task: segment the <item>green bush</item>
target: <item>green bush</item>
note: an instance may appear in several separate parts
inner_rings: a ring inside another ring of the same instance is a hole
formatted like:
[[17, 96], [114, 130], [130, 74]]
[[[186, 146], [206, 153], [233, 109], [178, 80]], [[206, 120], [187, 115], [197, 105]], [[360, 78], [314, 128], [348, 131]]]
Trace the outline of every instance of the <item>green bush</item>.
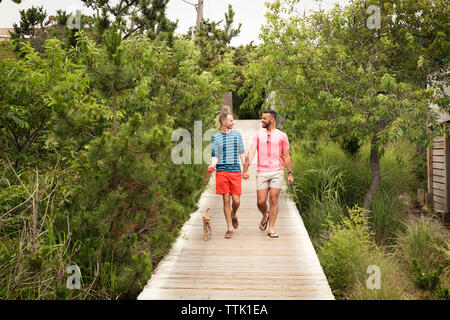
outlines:
[[331, 288], [334, 294], [338, 296], [343, 296], [348, 289], [354, 284], [355, 276], [360, 270], [365, 269], [362, 263], [362, 257], [368, 255], [372, 244], [370, 231], [367, 225], [364, 209], [356, 207], [349, 210], [349, 217], [344, 217], [341, 224], [329, 223], [329, 230], [327, 233], [327, 241], [323, 241], [318, 247], [318, 256]]
[[[407, 297], [408, 284], [402, 276], [401, 267], [392, 256], [376, 245], [367, 223], [366, 211], [356, 206], [349, 210], [349, 217], [343, 218], [340, 224], [330, 223], [330, 228], [326, 235], [328, 239], [318, 246], [318, 256], [331, 288], [337, 298], [346, 299], [402, 299]], [[370, 275], [367, 271], [369, 266], [375, 266], [379, 268], [380, 274], [380, 288], [369, 288], [366, 283]]]
[[412, 261], [416, 274], [414, 281], [417, 287], [418, 287], [423, 290], [428, 290], [432, 291], [436, 290], [440, 283], [440, 275], [442, 274], [443, 266], [441, 265], [438, 266], [437, 270], [431, 273], [424, 272], [420, 266], [419, 266], [416, 258], [413, 258]]
[[433, 218], [423, 216], [417, 219], [411, 219], [404, 223], [405, 231], [398, 234], [396, 238], [396, 252], [400, 259], [408, 263], [411, 270], [413, 271], [412, 259], [416, 259], [418, 264], [427, 272], [435, 271], [440, 264], [448, 267], [450, 260], [450, 253], [449, 249], [450, 237], [448, 231], [442, 226], [437, 223]]
[[410, 278], [415, 282], [418, 288], [431, 291], [437, 289], [439, 283], [440, 293], [433, 293], [439, 296], [446, 296], [445, 291], [450, 285], [450, 274], [449, 270], [450, 262], [450, 236], [448, 230], [430, 217], [422, 217], [404, 222], [405, 230], [396, 236], [395, 253], [408, 273]]
[[344, 206], [350, 206], [362, 200], [365, 192], [364, 187], [366, 184], [361, 173], [362, 167], [358, 161], [354, 161], [342, 151], [338, 144], [322, 139], [318, 144], [306, 141], [298, 144], [293, 143], [292, 162], [296, 186], [294, 196], [301, 213], [306, 211], [319, 202], [326, 200], [332, 200]]
[[[411, 283], [404, 274], [402, 267], [398, 262], [393, 255], [387, 252], [380, 247], [375, 247], [366, 254], [360, 257], [361, 261], [360, 263], [362, 267], [355, 276], [355, 280], [353, 284], [345, 294], [343, 298], [354, 300], [389, 300], [410, 299], [414, 298], [414, 289]], [[375, 266], [379, 268], [380, 276], [380, 288], [369, 288], [366, 283], [371, 275], [368, 271], [368, 266]]]
[[[0, 59], [0, 95], [5, 111], [0, 113], [0, 128], [7, 126], [19, 140], [2, 138], [0, 194], [0, 298], [61, 299], [134, 299], [145, 285], [153, 269], [168, 251], [190, 213], [195, 211], [197, 201], [206, 185], [202, 175], [207, 165], [175, 165], [171, 160], [171, 134], [178, 128], [188, 129], [192, 134], [194, 121], [202, 121], [202, 133], [213, 126], [224, 92], [231, 90], [234, 68], [231, 55], [219, 56], [211, 68], [200, 67], [201, 56], [199, 48], [190, 40], [174, 39], [170, 44], [140, 36], [132, 36], [119, 41], [120, 35], [110, 30], [100, 43], [91, 38], [85, 30], [79, 33], [77, 48], [67, 52], [57, 39], [46, 41], [46, 54], [42, 55], [29, 46], [24, 46], [23, 58]], [[23, 185], [34, 191], [34, 169], [40, 173], [40, 194], [44, 197], [38, 209], [38, 251], [29, 250], [32, 219], [31, 197]], [[65, 267], [73, 263], [79, 265], [83, 281], [81, 290], [67, 290]], [[15, 177], [6, 158], [7, 155], [22, 181]], [[17, 148], [13, 145], [27, 141], [28, 145]]]
[[329, 221], [335, 223], [339, 223], [345, 215], [344, 209], [339, 205], [337, 201], [333, 200], [327, 200], [320, 202], [316, 202], [309, 208], [307, 212], [303, 214], [303, 221], [310, 237], [311, 237], [312, 241], [321, 241], [321, 236], [327, 229], [329, 225]]

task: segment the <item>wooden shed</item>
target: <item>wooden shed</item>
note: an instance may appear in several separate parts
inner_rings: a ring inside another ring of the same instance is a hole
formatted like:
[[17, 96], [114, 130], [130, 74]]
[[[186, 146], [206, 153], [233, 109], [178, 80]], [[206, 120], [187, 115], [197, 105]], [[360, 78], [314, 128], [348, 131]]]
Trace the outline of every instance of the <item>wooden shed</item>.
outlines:
[[[443, 223], [448, 226], [450, 223], [450, 135], [434, 137], [433, 140], [433, 148], [427, 148], [427, 161], [428, 183], [428, 195], [433, 201], [434, 211], [442, 213]], [[438, 121], [442, 123], [444, 129], [450, 125], [450, 115], [442, 110], [436, 105], [430, 105], [432, 109], [436, 110]], [[450, 94], [450, 87], [446, 87], [446, 94]]]

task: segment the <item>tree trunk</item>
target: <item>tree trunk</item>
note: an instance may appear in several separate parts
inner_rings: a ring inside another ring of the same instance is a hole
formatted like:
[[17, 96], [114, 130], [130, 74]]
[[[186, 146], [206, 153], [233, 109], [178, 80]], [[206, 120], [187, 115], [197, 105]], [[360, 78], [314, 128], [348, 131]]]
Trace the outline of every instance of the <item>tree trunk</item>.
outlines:
[[201, 24], [201, 23], [203, 19], [203, 4], [204, 0], [198, 0], [197, 9], [196, 29], [196, 31], [197, 35], [198, 34]]
[[371, 173], [372, 177], [370, 187], [364, 199], [364, 203], [363, 207], [368, 210], [372, 209], [371, 208], [371, 202], [375, 195], [378, 189], [380, 182], [381, 175], [380, 170], [379, 155], [379, 151], [378, 147], [375, 142], [376, 142], [376, 133], [372, 140], [371, 150], [370, 155]]
[[113, 134], [116, 138], [117, 134], [117, 95], [115, 94], [113, 98]]
[[[115, 93], [113, 100], [113, 136], [117, 138], [117, 96]], [[117, 189], [118, 185], [118, 174], [117, 161], [113, 162], [112, 174], [113, 174], [112, 180], [113, 190]]]

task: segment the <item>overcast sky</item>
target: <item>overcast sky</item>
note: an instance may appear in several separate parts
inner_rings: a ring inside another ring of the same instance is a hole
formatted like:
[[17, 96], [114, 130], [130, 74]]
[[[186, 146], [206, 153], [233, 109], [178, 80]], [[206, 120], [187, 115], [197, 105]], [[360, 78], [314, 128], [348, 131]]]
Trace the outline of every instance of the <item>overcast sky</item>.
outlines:
[[[235, 13], [235, 24], [242, 23], [241, 34], [232, 41], [232, 45], [246, 44], [253, 40], [255, 43], [259, 43], [258, 37], [261, 25], [266, 21], [264, 15], [266, 11], [265, 0], [204, 0], [204, 18], [217, 21], [222, 20], [229, 4], [231, 4]], [[10, 0], [3, 0], [0, 4], [0, 28], [5, 28], [12, 27], [13, 23], [18, 23], [20, 17], [19, 10], [29, 8], [33, 6], [43, 6], [49, 16], [56, 14], [56, 10], [62, 9], [73, 13], [77, 7], [85, 14], [93, 13], [85, 7], [80, 0], [23, 0], [19, 6]], [[174, 21], [178, 19], [178, 24], [177, 33], [185, 33], [189, 27], [194, 25], [196, 21], [196, 11], [194, 7], [180, 0], [170, 0], [168, 7], [167, 14], [168, 18]], [[327, 9], [332, 7], [336, 2], [344, 5], [350, 1], [346, 0], [325, 0], [319, 1], [313, 0], [305, 0], [300, 2], [299, 9], [312, 10], [318, 10], [320, 1], [323, 9]], [[197, 2], [197, 0], [186, 0], [189, 2]]]

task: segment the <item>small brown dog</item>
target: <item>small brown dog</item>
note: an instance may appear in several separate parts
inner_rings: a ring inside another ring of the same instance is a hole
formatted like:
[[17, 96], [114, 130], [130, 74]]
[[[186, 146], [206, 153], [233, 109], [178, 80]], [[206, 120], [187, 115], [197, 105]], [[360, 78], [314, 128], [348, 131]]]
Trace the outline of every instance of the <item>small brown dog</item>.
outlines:
[[211, 208], [208, 208], [205, 215], [203, 217], [204, 238], [205, 241], [208, 240], [208, 235], [211, 236], [212, 234], [211, 228], [211, 224], [210, 222], [211, 218], [208, 213], [210, 209]]

